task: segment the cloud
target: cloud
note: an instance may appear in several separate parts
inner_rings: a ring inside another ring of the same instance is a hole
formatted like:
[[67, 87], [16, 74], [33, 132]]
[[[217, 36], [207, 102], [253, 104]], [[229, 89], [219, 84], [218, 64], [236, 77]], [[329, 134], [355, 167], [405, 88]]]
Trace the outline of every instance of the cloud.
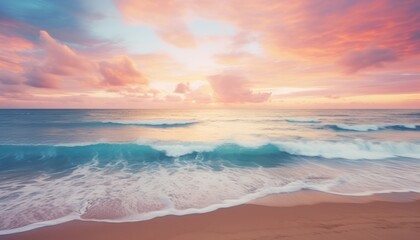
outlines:
[[[368, 74], [359, 74], [357, 79], [353, 79], [353, 83], [351, 84], [347, 81], [336, 81], [321, 88], [307, 91], [292, 92], [286, 96], [288, 99], [296, 97], [305, 97], [305, 98], [326, 96], [330, 98], [334, 97], [334, 98], [354, 96], [384, 95], [390, 95], [389, 98], [392, 99], [391, 95], [406, 94], [415, 94], [420, 92], [420, 85], [417, 83], [420, 76], [420, 73], [415, 74], [397, 73], [392, 73], [380, 74], [370, 73]], [[362, 80], [359, 76], [363, 76]]]
[[213, 100], [212, 96], [209, 93], [209, 91], [208, 86], [202, 86], [198, 88], [193, 90], [192, 90], [186, 94], [185, 93], [186, 100], [191, 102], [194, 103], [198, 103], [207, 104], [212, 102]]
[[10, 36], [0, 35], [0, 42], [2, 43], [0, 46], [0, 51], [4, 51], [11, 52], [21, 51], [30, 50], [34, 48], [34, 44], [26, 39], [14, 36]]
[[17, 85], [21, 83], [22, 81], [21, 75], [13, 73], [9, 71], [0, 71], [0, 83], [7, 85]]
[[47, 53], [47, 61], [44, 67], [52, 74], [63, 75], [68, 75], [78, 71], [90, 70], [90, 63], [84, 58], [75, 53], [73, 50], [66, 45], [60, 43], [49, 35], [47, 31], [40, 31], [40, 38], [43, 43], [43, 48]]
[[[270, 0], [251, 0], [247, 1], [237, 0], [224, 1], [198, 0], [183, 1], [173, 0], [153, 1], [117, 0], [124, 16], [129, 19], [153, 25], [158, 29], [165, 29], [165, 25], [172, 21], [181, 23], [191, 15], [212, 19], [228, 23], [236, 27], [246, 36], [255, 34], [264, 50], [275, 58], [283, 60], [287, 58], [310, 60], [327, 63], [335, 63], [344, 57], [350, 49], [358, 51], [374, 46], [378, 46], [394, 52], [398, 59], [403, 59], [420, 55], [419, 32], [418, 10], [420, 6], [420, 1], [414, 0], [408, 0], [403, 2], [396, 0], [379, 0], [375, 1], [355, 0], [339, 0], [328, 3], [322, 0], [315, 0], [311, 1], [299, 0], [290, 3], [286, 1]], [[186, 33], [182, 29], [179, 33]]]
[[194, 35], [190, 32], [185, 24], [181, 23], [170, 23], [172, 24], [167, 24], [157, 30], [158, 35], [165, 41], [176, 46], [180, 48], [191, 48], [196, 46], [196, 41]]
[[244, 52], [229, 52], [231, 53], [217, 54], [213, 56], [216, 61], [220, 64], [227, 65], [237, 65], [246, 64], [247, 62], [254, 61], [258, 59], [258, 57], [250, 53]]
[[46, 88], [51, 89], [58, 88], [60, 79], [59, 76], [50, 73], [38, 68], [34, 68], [26, 74], [26, 78], [28, 79], [27, 84], [33, 87], [40, 88]]
[[26, 82], [27, 85], [38, 88], [59, 88], [63, 86], [70, 87], [80, 85], [92, 85], [99, 86], [94, 84], [99, 75], [103, 78], [100, 85], [105, 87], [114, 86], [123, 86], [133, 84], [138, 84], [142, 85], [147, 84], [147, 80], [139, 71], [131, 59], [126, 56], [116, 60], [104, 61], [97, 63], [92, 59], [86, 56], [80, 55], [68, 46], [59, 42], [51, 36], [45, 31], [40, 31], [41, 49], [43, 50], [41, 58], [46, 60], [41, 61], [37, 61], [35, 56], [25, 72]]
[[49, 35], [47, 31], [40, 31], [40, 39], [42, 43], [42, 49], [44, 50], [45, 60], [41, 62], [36, 62], [35, 58], [30, 68], [26, 73], [27, 81], [26, 83], [31, 86], [41, 88], [55, 88], [59, 87], [60, 77], [73, 76], [89, 71], [93, 68], [92, 64], [86, 59], [78, 55], [70, 48], [66, 45], [60, 43]]
[[132, 60], [127, 57], [124, 57], [120, 59], [113, 62], [102, 62], [99, 64], [100, 72], [103, 77], [103, 84], [110, 86], [122, 86], [132, 84], [137, 84], [144, 85], [148, 83], [147, 79], [144, 77], [136, 67]]
[[383, 48], [371, 48], [363, 50], [357, 51], [352, 51], [348, 53], [341, 59], [339, 63], [344, 67], [347, 73], [351, 73], [359, 71], [359, 70], [371, 67], [377, 67], [382, 65], [382, 63], [393, 61], [397, 60], [397, 56], [392, 50]]
[[[366, 1], [362, 0], [340, 0], [327, 3], [322, 0], [297, 0], [292, 3], [275, 0], [251, 0], [247, 1], [237, 0], [224, 1], [196, 0], [183, 1], [179, 0], [145, 1], [127, 0], [115, 0], [124, 18], [129, 22], [146, 24], [154, 27], [164, 40], [181, 47], [186, 47], [192, 45], [192, 37], [183, 23], [192, 16], [199, 16], [204, 18], [213, 19], [233, 25], [241, 32], [233, 38], [233, 50], [235, 45], [242, 45], [250, 41], [258, 41], [264, 51], [274, 59], [311, 61], [317, 63], [346, 66], [346, 72], [350, 73], [380, 66], [383, 63], [414, 57], [420, 55], [419, 32], [420, 23], [417, 18], [420, 1], [412, 0], [403, 1], [389, 0]], [[365, 54], [369, 58], [362, 62], [363, 66], [352, 62]], [[225, 61], [234, 61], [240, 58], [221, 59]], [[370, 48], [375, 45], [382, 50]]]
[[267, 101], [270, 97], [272, 93], [255, 93], [246, 86], [247, 82], [243, 78], [239, 76], [228, 74], [222, 74], [210, 76], [208, 80], [212, 88], [215, 95], [217, 101], [227, 103], [233, 103], [237, 102], [241, 103], [248, 102], [256, 103], [263, 102]]
[[34, 41], [38, 38], [39, 29], [45, 29], [50, 33], [59, 39], [69, 42], [88, 45], [100, 41], [93, 36], [86, 27], [86, 23], [91, 20], [101, 17], [98, 13], [91, 11], [83, 0], [75, 0], [71, 1], [63, 0], [42, 0], [37, 1], [0, 1], [0, 25], [2, 25], [2, 32], [16, 35]]
[[208, 83], [207, 82], [197, 87], [191, 87], [191, 85], [189, 82], [185, 83], [180, 82], [176, 86], [174, 92], [177, 96], [182, 96], [183, 101], [188, 103], [192, 103], [207, 104], [213, 102], [213, 99], [211, 95], [212, 90]]
[[181, 96], [177, 94], [169, 94], [165, 96], [165, 100], [169, 102], [179, 102], [183, 101], [183, 100], [182, 96]]
[[194, 35], [189, 30], [182, 18], [186, 15], [187, 1], [171, 0], [149, 1], [125, 0], [115, 0], [119, 10], [122, 15], [123, 19], [132, 24], [144, 24], [153, 27], [162, 39], [167, 42], [181, 48], [191, 48], [195, 46], [196, 42]]
[[332, 61], [344, 55], [350, 49], [358, 50], [367, 48], [372, 45], [390, 49], [394, 51], [398, 56], [414, 56], [420, 53], [420, 45], [410, 36], [414, 36], [419, 27], [419, 23], [415, 20], [420, 3], [419, 1], [407, 0], [402, 5], [400, 1], [390, 0], [367, 1], [359, 0], [343, 0], [327, 3], [321, 0], [312, 1], [297, 1], [293, 4], [278, 4], [268, 8], [263, 8], [263, 3], [254, 5], [254, 9], [271, 21], [266, 21], [256, 15], [247, 16], [246, 6], [237, 11], [238, 18], [229, 20], [239, 22], [244, 28], [248, 23], [250, 28], [260, 32], [265, 49], [275, 54], [279, 57], [288, 54], [294, 54], [312, 58], [321, 61]]
[[175, 88], [174, 93], [177, 93], [184, 94], [191, 91], [190, 88], [190, 84], [188, 83], [178, 83]]
[[[54, 94], [60, 96], [78, 94], [74, 99], [83, 97], [87, 93], [92, 94], [84, 101], [91, 106], [105, 106], [120, 97], [117, 106], [124, 102], [153, 104], [158, 101], [161, 106], [172, 106], [170, 102], [176, 101], [173, 106], [187, 107], [199, 103], [232, 103], [265, 102], [275, 107], [281, 101], [285, 104], [292, 102], [299, 107], [314, 106], [323, 101], [329, 103], [341, 101], [351, 103], [348, 97], [366, 97], [366, 104], [378, 94], [387, 95], [380, 101], [395, 102], [403, 106], [401, 94], [411, 94], [417, 99], [419, 73], [420, 37], [418, 14], [420, 2], [416, 0], [376, 0], [372, 1], [356, 0], [337, 0], [328, 3], [322, 0], [298, 0], [291, 2], [283, 0], [235, 0], [221, 1], [205, 0], [112, 0], [98, 9], [80, 0], [39, 0], [30, 4], [17, 1], [0, 2], [0, 91], [11, 96], [13, 91], [18, 90], [25, 94], [45, 96], [39, 104], [57, 100], [49, 98]], [[90, 34], [119, 41], [116, 45], [90, 44]], [[205, 34], [205, 30], [225, 26], [232, 28], [232, 33]], [[313, 89], [309, 91], [291, 92], [281, 96], [276, 89]], [[114, 1], [124, 22], [115, 17], [112, 7]], [[96, 11], [103, 11], [103, 20], [92, 22]], [[164, 41], [180, 48], [157, 42], [150, 28]], [[208, 77], [225, 69], [234, 69], [235, 73], [225, 73]], [[135, 42], [144, 45], [141, 49], [133, 48]], [[137, 26], [124, 26], [125, 22]]]
[[10, 72], [19, 73], [19, 74], [23, 72], [23, 63], [28, 60], [28, 52], [34, 49], [34, 44], [26, 39], [14, 36], [0, 35], [0, 43], [1, 41], [0, 48], [0, 71], [6, 71]]

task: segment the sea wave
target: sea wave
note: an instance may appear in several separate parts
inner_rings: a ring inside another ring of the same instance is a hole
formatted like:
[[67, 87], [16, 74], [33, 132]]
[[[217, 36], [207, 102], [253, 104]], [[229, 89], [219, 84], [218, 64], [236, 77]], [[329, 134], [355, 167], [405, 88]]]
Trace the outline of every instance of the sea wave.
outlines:
[[71, 122], [59, 122], [37, 123], [29, 123], [37, 127], [54, 127], [67, 128], [71, 128], [78, 127], [76, 128], [91, 127], [116, 127], [133, 126], [155, 128], [166, 128], [187, 127], [196, 124], [200, 123], [200, 121], [194, 120], [163, 120], [155, 119], [157, 120], [151, 119], [153, 120], [129, 121], [120, 121], [116, 120], [102, 121], [93, 121]]
[[199, 123], [199, 121], [193, 120], [144, 120], [142, 121], [108, 121], [92, 122], [88, 122], [82, 123], [80, 124], [95, 125], [117, 126], [137, 126], [152, 127], [160, 128], [181, 127], [188, 126]]
[[334, 124], [330, 125], [326, 125], [325, 127], [332, 129], [336, 131], [345, 131], [366, 132], [373, 131], [388, 130], [411, 131], [420, 131], [420, 125], [411, 124], [391, 125], [357, 125], [337, 124]]
[[194, 142], [167, 142], [115, 143], [104, 143], [81, 145], [9, 145], [0, 145], [0, 170], [7, 170], [19, 167], [36, 167], [53, 171], [74, 167], [92, 159], [98, 159], [104, 164], [123, 159], [134, 164], [140, 164], [166, 163], [179, 159], [191, 161], [204, 161], [237, 166], [256, 166], [271, 167], [280, 165], [299, 157], [316, 157], [328, 159], [341, 159], [352, 160], [365, 159], [372, 160], [401, 157], [408, 158], [420, 158], [420, 144], [409, 142], [373, 142], [361, 140], [341, 141], [322, 141], [297, 140], [293, 141], [269, 141], [250, 144], [229, 142], [200, 143]]
[[322, 121], [318, 119], [286, 119], [287, 122], [294, 123], [319, 123]]
[[[285, 193], [309, 189], [345, 195], [365, 195], [378, 192], [401, 191], [410, 191], [419, 192], [418, 177], [419, 166], [416, 158], [420, 158], [420, 147], [419, 143], [399, 142], [338, 141], [316, 141], [302, 140], [288, 141], [273, 140], [265, 142], [219, 142], [207, 143], [185, 142], [151, 142], [79, 144], [62, 146], [58, 145], [0, 145], [0, 188], [6, 191], [0, 191], [0, 215], [9, 217], [0, 219], [0, 235], [23, 231], [76, 219], [94, 221], [117, 222], [139, 221], [167, 215], [180, 215], [206, 212], [247, 202], [254, 199], [275, 193]], [[350, 159], [382, 159], [391, 158], [377, 161], [350, 161]]]

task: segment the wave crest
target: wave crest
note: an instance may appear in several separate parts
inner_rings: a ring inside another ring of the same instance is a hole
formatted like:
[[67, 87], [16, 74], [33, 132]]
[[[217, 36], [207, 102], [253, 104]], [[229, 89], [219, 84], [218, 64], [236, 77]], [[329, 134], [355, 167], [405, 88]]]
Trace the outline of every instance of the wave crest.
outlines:
[[294, 123], [319, 123], [322, 121], [318, 119], [286, 119], [287, 122]]
[[75, 127], [114, 127], [135, 126], [143, 127], [158, 128], [165, 128], [186, 127], [200, 123], [200, 121], [192, 120], [144, 120], [140, 121], [97, 121], [85, 122], [63, 123], [54, 123], [55, 125]]
[[326, 127], [332, 129], [336, 131], [346, 131], [365, 132], [374, 131], [387, 130], [391, 130], [410, 131], [418, 131], [420, 130], [420, 126], [418, 125], [411, 124], [397, 125], [354, 125], [338, 124], [334, 124], [332, 125], [326, 125]]
[[372, 142], [360, 140], [348, 141], [319, 141], [297, 140], [295, 141], [278, 141], [262, 142], [257, 145], [249, 146], [226, 142], [214, 143], [157, 142], [153, 143], [104, 143], [74, 146], [28, 145], [0, 145], [0, 169], [4, 170], [28, 167], [53, 170], [68, 169], [95, 159], [99, 160], [101, 164], [105, 165], [122, 159], [128, 163], [143, 166], [155, 163], [166, 163], [175, 161], [179, 159], [190, 161], [203, 161], [207, 164], [218, 168], [218, 164], [243, 167], [255, 166], [272, 167], [280, 165], [300, 157], [316, 157], [328, 159], [345, 159], [349, 160], [366, 159], [382, 159], [399, 157], [412, 158], [420, 158], [420, 145], [416, 143], [404, 142]]

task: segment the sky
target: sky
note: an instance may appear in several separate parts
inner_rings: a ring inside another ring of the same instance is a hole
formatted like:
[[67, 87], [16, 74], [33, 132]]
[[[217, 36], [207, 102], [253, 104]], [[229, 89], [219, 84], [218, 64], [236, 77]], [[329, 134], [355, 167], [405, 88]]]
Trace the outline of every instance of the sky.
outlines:
[[379, 108], [420, 108], [420, 0], [337, 0], [333, 1], [315, 0], [194, 0], [24, 0], [20, 1], [0, 0], [0, 108], [248, 108], [317, 109]]

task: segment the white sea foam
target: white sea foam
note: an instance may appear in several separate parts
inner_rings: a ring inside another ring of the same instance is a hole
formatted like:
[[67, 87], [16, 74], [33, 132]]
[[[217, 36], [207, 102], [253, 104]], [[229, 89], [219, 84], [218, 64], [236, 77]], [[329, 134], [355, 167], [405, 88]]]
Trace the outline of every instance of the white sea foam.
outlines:
[[305, 156], [314, 156], [326, 158], [362, 159], [380, 159], [398, 157], [420, 158], [420, 144], [405, 142], [371, 142], [362, 140], [344, 141], [309, 141], [302, 140], [298, 141], [279, 141], [275, 143], [280, 149], [291, 154]]
[[380, 127], [382, 126], [374, 125], [351, 125], [339, 124], [335, 126], [337, 127], [337, 128], [345, 130], [360, 131], [376, 131], [382, 128]]
[[215, 143], [188, 143], [176, 142], [172, 143], [164, 142], [155, 142], [155, 143], [151, 145], [154, 149], [165, 152], [167, 156], [174, 157], [178, 157], [196, 152], [210, 152], [216, 148], [219, 144]]
[[331, 193], [347, 195], [363, 195], [381, 192], [398, 191], [408, 191], [419, 192], [420, 183], [417, 174], [420, 170], [420, 166], [413, 161], [400, 162], [399, 160], [377, 161], [367, 161], [361, 165], [355, 161], [348, 161], [344, 164], [324, 160], [308, 161], [271, 168], [241, 168], [223, 167], [218, 170], [204, 164], [178, 160], [172, 165], [138, 169], [134, 171], [123, 159], [101, 167], [96, 159], [86, 165], [80, 166], [68, 175], [58, 176], [44, 174], [31, 179], [11, 179], [0, 183], [1, 189], [15, 189], [11, 191], [0, 191], [0, 215], [9, 217], [0, 219], [1, 235], [59, 223], [75, 219], [118, 222], [145, 220], [159, 216], [208, 212], [220, 208], [237, 205], [269, 194], [298, 191], [302, 189], [311, 189]]
[[[272, 144], [278, 147], [280, 151], [294, 155], [314, 157], [333, 158], [340, 158], [352, 160], [361, 159], [380, 159], [397, 157], [420, 158], [420, 144], [408, 142], [373, 142], [362, 140], [332, 141], [301, 140], [287, 141], [265, 141], [257, 141], [248, 144], [242, 141], [240, 143], [228, 141], [209, 143], [168, 142], [158, 142], [148, 143], [156, 150], [164, 151], [168, 156], [177, 157], [197, 152], [210, 152], [214, 150], [220, 145], [232, 143], [244, 147], [253, 148], [257, 148], [268, 144]], [[147, 144], [144, 140], [142, 144]]]

